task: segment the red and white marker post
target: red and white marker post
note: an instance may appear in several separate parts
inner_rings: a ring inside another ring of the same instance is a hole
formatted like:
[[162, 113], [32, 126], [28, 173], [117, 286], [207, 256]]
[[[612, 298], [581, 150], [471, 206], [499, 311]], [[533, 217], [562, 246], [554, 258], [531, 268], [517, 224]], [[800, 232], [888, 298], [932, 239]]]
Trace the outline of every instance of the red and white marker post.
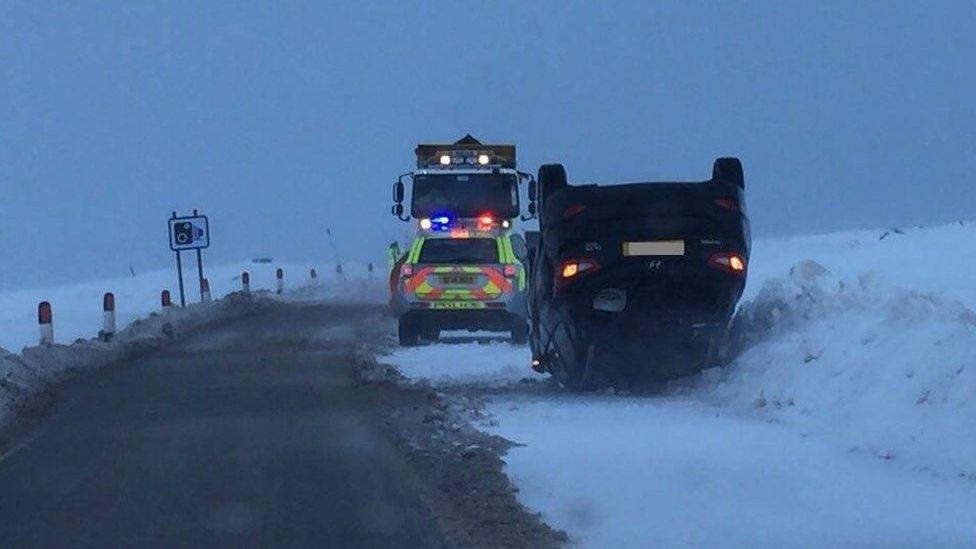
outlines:
[[250, 293], [250, 276], [248, 271], [244, 271], [241, 276], [242, 288], [243, 292]]
[[201, 303], [210, 303], [212, 300], [210, 287], [208, 279], [202, 278], [200, 283], [201, 285]]
[[311, 268], [310, 271], [310, 278], [313, 285], [317, 283], [317, 271], [315, 268]]
[[109, 343], [112, 339], [116, 330], [115, 299], [114, 293], [104, 293], [103, 300], [103, 328], [99, 335], [100, 340]]
[[164, 310], [169, 310], [172, 306], [172, 302], [170, 292], [167, 290], [163, 290], [161, 293], [161, 305]]
[[276, 271], [276, 294], [283, 294], [284, 284], [284, 274], [282, 268], [278, 268]]
[[54, 343], [53, 318], [52, 308], [49, 302], [43, 300], [38, 307], [38, 317], [40, 332], [40, 337], [39, 341], [40, 345], [51, 345]]

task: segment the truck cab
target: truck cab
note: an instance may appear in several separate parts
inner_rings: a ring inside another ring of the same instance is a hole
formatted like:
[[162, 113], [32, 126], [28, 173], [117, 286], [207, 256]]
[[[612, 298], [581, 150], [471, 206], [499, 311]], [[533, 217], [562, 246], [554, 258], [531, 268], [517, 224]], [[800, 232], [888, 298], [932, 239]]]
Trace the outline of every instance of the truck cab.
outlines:
[[[511, 225], [517, 218], [528, 219], [536, 213], [533, 193], [529, 193], [528, 216], [521, 216], [519, 184], [523, 181], [530, 181], [534, 190], [534, 176], [516, 169], [516, 150], [514, 145], [496, 144], [483, 144], [472, 136], [468, 135], [453, 144], [421, 144], [416, 147], [417, 166], [415, 170], [402, 174], [394, 184], [392, 213], [403, 221], [430, 219], [448, 216], [454, 219], [475, 219], [485, 214], [499, 220], [507, 220]], [[404, 206], [407, 183], [412, 187], [408, 215]]]

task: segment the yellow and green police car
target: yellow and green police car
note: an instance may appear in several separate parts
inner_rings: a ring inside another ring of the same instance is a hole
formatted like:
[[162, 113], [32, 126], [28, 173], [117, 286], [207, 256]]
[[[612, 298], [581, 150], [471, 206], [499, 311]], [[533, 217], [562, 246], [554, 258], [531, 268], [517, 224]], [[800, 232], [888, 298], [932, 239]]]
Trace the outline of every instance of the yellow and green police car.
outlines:
[[437, 341], [442, 330], [497, 331], [510, 332], [513, 343], [526, 344], [528, 335], [527, 317], [526, 264], [527, 250], [523, 236], [511, 230], [493, 225], [489, 219], [476, 219], [472, 224], [422, 222], [420, 231], [399, 268], [399, 276], [393, 298], [393, 307], [397, 317], [399, 341], [402, 346], [416, 345], [420, 340]]

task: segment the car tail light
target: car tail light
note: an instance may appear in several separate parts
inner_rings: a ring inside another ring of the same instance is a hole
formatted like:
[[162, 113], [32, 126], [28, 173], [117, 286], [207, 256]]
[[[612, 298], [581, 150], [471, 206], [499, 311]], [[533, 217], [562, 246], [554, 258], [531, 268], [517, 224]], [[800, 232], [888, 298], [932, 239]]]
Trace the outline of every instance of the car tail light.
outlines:
[[562, 219], [565, 220], [573, 217], [577, 215], [586, 209], [586, 205], [570, 205], [565, 208], [562, 214]]
[[563, 260], [555, 276], [555, 283], [556, 287], [561, 287], [585, 275], [592, 273], [599, 269], [598, 263], [590, 258], [574, 258]]
[[504, 275], [507, 277], [516, 277], [518, 273], [517, 266], [514, 264], [504, 264]]
[[734, 199], [730, 198], [717, 198], [713, 200], [714, 204], [720, 208], [727, 211], [738, 211], [739, 207], [737, 203]]
[[739, 276], [745, 276], [747, 268], [747, 261], [743, 256], [737, 253], [729, 252], [720, 252], [712, 255], [708, 261], [709, 266], [728, 273]]
[[404, 264], [401, 268], [401, 277], [406, 278], [412, 277], [413, 273], [413, 268], [411, 264]]

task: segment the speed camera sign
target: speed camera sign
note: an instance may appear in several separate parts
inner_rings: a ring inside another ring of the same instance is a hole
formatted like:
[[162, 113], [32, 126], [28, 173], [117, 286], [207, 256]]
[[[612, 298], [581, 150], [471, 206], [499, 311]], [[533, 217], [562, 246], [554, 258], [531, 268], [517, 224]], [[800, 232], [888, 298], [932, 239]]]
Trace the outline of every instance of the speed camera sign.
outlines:
[[174, 217], [169, 220], [169, 228], [170, 248], [174, 251], [198, 249], [203, 249], [209, 247], [209, 229], [207, 216], [199, 216], [179, 217]]

